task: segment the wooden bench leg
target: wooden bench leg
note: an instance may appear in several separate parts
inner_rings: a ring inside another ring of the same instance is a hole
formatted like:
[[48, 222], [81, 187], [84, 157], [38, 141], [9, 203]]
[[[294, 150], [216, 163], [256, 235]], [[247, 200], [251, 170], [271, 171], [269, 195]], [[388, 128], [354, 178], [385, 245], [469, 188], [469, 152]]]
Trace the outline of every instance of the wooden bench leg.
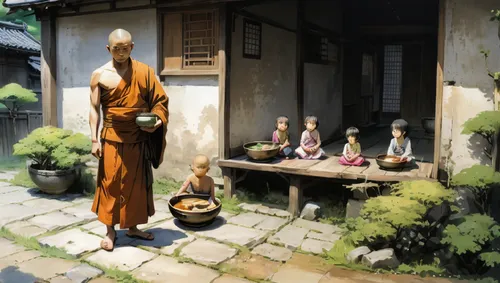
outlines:
[[231, 199], [235, 192], [236, 187], [235, 184], [236, 180], [235, 175], [235, 170], [231, 168], [223, 168], [222, 171], [223, 176], [224, 180], [224, 198], [227, 199]]
[[290, 212], [295, 218], [295, 216], [299, 216], [302, 206], [303, 196], [303, 191], [301, 185], [301, 181], [299, 177], [292, 176], [290, 179], [289, 196], [289, 203], [288, 212]]

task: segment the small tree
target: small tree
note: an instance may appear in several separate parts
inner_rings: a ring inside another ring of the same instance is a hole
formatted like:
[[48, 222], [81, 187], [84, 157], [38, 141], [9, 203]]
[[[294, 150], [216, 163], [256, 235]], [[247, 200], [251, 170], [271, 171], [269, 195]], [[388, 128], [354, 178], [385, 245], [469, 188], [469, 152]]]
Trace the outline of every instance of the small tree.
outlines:
[[500, 128], [500, 111], [483, 111], [474, 117], [467, 120], [463, 125], [462, 134], [468, 134], [466, 135], [475, 134], [482, 136], [488, 143], [488, 146], [483, 149], [484, 153], [488, 156], [488, 158], [492, 159], [493, 138], [496, 133]]
[[61, 170], [68, 169], [82, 162], [82, 159], [90, 153], [91, 149], [91, 142], [89, 138], [80, 133], [73, 134], [72, 130], [65, 130], [50, 126], [36, 129], [25, 138], [14, 145], [14, 155], [25, 156], [33, 160], [37, 169], [42, 170], [54, 170], [59, 169]]
[[8, 108], [11, 118], [15, 118], [17, 115], [17, 113], [22, 106], [27, 103], [33, 103], [38, 101], [38, 99], [33, 91], [27, 89], [16, 83], [10, 83], [1, 88], [0, 89], [0, 103], [4, 104]]

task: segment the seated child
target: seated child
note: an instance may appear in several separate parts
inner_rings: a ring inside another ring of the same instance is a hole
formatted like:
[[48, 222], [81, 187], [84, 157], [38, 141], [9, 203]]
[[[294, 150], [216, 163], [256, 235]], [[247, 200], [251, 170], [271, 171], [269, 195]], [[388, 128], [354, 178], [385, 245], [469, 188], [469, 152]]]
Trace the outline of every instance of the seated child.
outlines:
[[288, 159], [293, 156], [293, 151], [290, 146], [289, 139], [289, 135], [288, 131], [289, 123], [288, 117], [284, 116], [281, 116], [276, 119], [276, 125], [275, 123], [276, 130], [273, 132], [272, 141], [281, 145], [279, 155], [284, 156]]
[[408, 128], [408, 124], [405, 120], [401, 119], [396, 119], [391, 125], [392, 134], [394, 138], [391, 141], [386, 155], [393, 155], [401, 158], [401, 161], [410, 161], [414, 159], [412, 153], [411, 142], [407, 135]]
[[303, 159], [319, 159], [320, 157], [325, 155], [325, 152], [320, 148], [321, 142], [319, 131], [317, 129], [319, 126], [319, 122], [316, 116], [309, 116], [305, 118], [305, 122], [306, 130], [302, 133], [300, 142], [300, 146], [294, 152]]
[[361, 155], [361, 148], [359, 142], [359, 130], [354, 127], [349, 127], [346, 132], [346, 137], [348, 141], [345, 145], [343, 151], [342, 156], [339, 161], [339, 164], [343, 165], [347, 165], [360, 166], [364, 163], [364, 159]]
[[191, 167], [193, 174], [189, 175], [186, 180], [182, 185], [176, 196], [183, 194], [189, 193], [194, 194], [202, 194], [211, 195], [209, 200], [210, 204], [215, 198], [215, 186], [214, 181], [211, 177], [206, 175], [210, 168], [210, 162], [207, 156], [199, 154], [198, 153], [193, 160]]

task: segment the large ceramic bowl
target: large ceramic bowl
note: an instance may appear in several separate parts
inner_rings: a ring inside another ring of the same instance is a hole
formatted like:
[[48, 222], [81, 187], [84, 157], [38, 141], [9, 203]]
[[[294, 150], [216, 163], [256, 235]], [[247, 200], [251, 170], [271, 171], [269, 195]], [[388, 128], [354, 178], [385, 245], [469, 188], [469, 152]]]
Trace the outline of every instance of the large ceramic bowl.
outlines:
[[[243, 145], [245, 152], [249, 158], [256, 160], [265, 160], [270, 159], [274, 157], [279, 153], [280, 145], [271, 141], [253, 141], [255, 142], [250, 142]], [[273, 147], [270, 149], [266, 149], [260, 150], [251, 148], [256, 145], [258, 144], [267, 145]]]
[[211, 197], [209, 195], [189, 194], [173, 197], [169, 201], [169, 209], [172, 215], [185, 225], [193, 227], [199, 227], [209, 225], [217, 216], [220, 212], [222, 207], [221, 201], [217, 199], [213, 202], [217, 205], [214, 209], [207, 211], [190, 211], [180, 210], [174, 207], [174, 205], [183, 199], [192, 198], [197, 198], [207, 200]]
[[141, 127], [154, 127], [155, 123], [156, 125], [157, 118], [156, 114], [150, 113], [139, 113], [136, 118], [136, 124]]
[[397, 157], [395, 156], [394, 156], [382, 154], [377, 156], [376, 161], [379, 166], [384, 169], [396, 169], [403, 168], [407, 162], [406, 161], [402, 162], [401, 161], [399, 162], [389, 161], [385, 160], [385, 158], [390, 157]]

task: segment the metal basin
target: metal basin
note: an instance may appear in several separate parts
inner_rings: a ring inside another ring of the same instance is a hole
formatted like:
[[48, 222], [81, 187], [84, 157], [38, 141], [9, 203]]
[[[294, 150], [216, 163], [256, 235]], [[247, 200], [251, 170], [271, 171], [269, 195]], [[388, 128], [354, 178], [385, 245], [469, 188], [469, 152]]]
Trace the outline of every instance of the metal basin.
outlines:
[[[245, 152], [249, 158], [256, 160], [265, 160], [270, 159], [274, 157], [279, 153], [280, 145], [280, 144], [272, 142], [273, 141], [253, 141], [255, 142], [250, 142], [243, 145]], [[271, 149], [258, 150], [249, 148], [255, 145], [259, 144], [259, 143], [263, 145], [270, 145], [274, 147]]]
[[385, 158], [388, 157], [397, 157], [390, 155], [382, 154], [377, 156], [376, 161], [379, 166], [384, 169], [396, 169], [403, 168], [407, 162], [406, 161], [402, 162], [394, 162], [386, 161]]
[[184, 199], [193, 198], [197, 198], [207, 200], [211, 197], [208, 195], [188, 194], [186, 195], [181, 195], [176, 197], [172, 197], [169, 201], [169, 209], [172, 215], [185, 225], [193, 227], [200, 227], [208, 225], [215, 219], [220, 212], [222, 207], [220, 200], [216, 199], [215, 198], [214, 202], [217, 206], [213, 209], [208, 211], [190, 211], [180, 210], [174, 207], [175, 204]]

